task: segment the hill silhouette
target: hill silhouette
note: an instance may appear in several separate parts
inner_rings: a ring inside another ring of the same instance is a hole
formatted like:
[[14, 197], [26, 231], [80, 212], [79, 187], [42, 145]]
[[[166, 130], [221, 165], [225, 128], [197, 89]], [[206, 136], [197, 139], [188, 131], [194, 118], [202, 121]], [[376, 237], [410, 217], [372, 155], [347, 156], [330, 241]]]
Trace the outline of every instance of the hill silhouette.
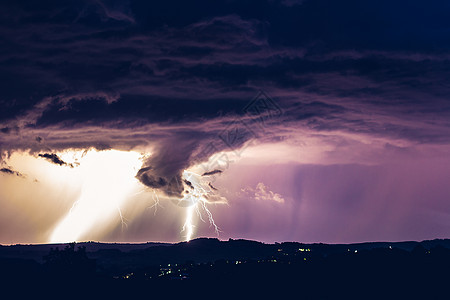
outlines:
[[190, 241], [173, 244], [117, 244], [85, 243], [62, 245], [17, 245], [0, 247], [0, 279], [4, 287], [12, 287], [18, 284], [33, 288], [16, 290], [19, 294], [40, 291], [72, 289], [76, 293], [89, 290], [89, 293], [113, 297], [148, 291], [155, 294], [183, 297], [196, 294], [200, 291], [215, 294], [219, 291], [221, 296], [236, 296], [233, 291], [239, 290], [242, 295], [249, 293], [253, 296], [275, 296], [296, 294], [319, 299], [331, 298], [398, 299], [423, 297], [428, 299], [441, 296], [449, 279], [447, 270], [450, 266], [450, 240], [435, 240], [418, 242], [338, 244], [307, 244], [292, 242], [269, 244], [246, 240], [232, 240], [224, 241], [208, 238], [201, 238]]

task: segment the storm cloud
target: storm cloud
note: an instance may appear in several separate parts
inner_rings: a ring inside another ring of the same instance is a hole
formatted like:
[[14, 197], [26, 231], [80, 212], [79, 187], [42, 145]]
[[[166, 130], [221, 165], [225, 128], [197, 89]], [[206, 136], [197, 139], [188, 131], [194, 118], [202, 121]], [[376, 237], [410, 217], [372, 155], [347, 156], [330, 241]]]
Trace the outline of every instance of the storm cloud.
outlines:
[[214, 170], [212, 171], [203, 173], [202, 176], [208, 176], [218, 174], [224, 172], [221, 170]]
[[[413, 18], [420, 12], [446, 11], [442, 4], [408, 6], [406, 15], [402, 4], [389, 5], [393, 19], [369, 4], [370, 9], [362, 8], [353, 1], [335, 3], [323, 0], [312, 1], [248, 1], [244, 3], [233, 1], [212, 6], [204, 1], [197, 1], [188, 7], [177, 1], [149, 5], [141, 1], [89, 1], [61, 3], [54, 0], [37, 7], [26, 2], [2, 4], [5, 20], [1, 29], [2, 36], [8, 41], [1, 57], [4, 93], [0, 100], [2, 107], [0, 118], [3, 133], [9, 135], [26, 134], [48, 128], [70, 130], [90, 126], [131, 131], [135, 128], [142, 129], [149, 124], [158, 132], [162, 126], [173, 135], [177, 126], [186, 126], [208, 139], [226, 125], [225, 121], [208, 128], [199, 125], [205, 121], [220, 121], [223, 117], [240, 116], [245, 105], [264, 87], [285, 110], [284, 124], [292, 128], [308, 126], [318, 131], [337, 129], [386, 135], [422, 142], [446, 139], [446, 123], [448, 103], [444, 98], [449, 92], [447, 71], [449, 56], [441, 54], [450, 48], [439, 30], [429, 25], [421, 31]], [[50, 148], [85, 147], [107, 148], [145, 145], [153, 140], [165, 145], [166, 137], [159, 141], [160, 133], [152, 134], [151, 129], [146, 136], [141, 136], [130, 141], [123, 137], [102, 137], [95, 141], [75, 135], [63, 142], [52, 143]], [[22, 142], [18, 146], [15, 138], [3, 137], [2, 149], [40, 147]], [[437, 112], [442, 112], [435, 125], [421, 126]], [[431, 36], [439, 43], [439, 52], [424, 41]], [[172, 7], [182, 5], [187, 13], [180, 17]], [[361, 29], [351, 31], [344, 19], [360, 25]], [[445, 21], [445, 14], [440, 13], [432, 18]], [[371, 30], [370, 40], [366, 38], [364, 29]], [[183, 147], [178, 152], [192, 151], [192, 147]], [[386, 21], [383, 26], [374, 22], [380, 18]], [[415, 124], [404, 122], [414, 116]], [[29, 20], [31, 14], [39, 15], [38, 19]], [[183, 133], [173, 139], [181, 139], [187, 135]], [[372, 112], [371, 120], [367, 119], [367, 111]]]
[[59, 158], [56, 154], [45, 153], [43, 154], [39, 154], [38, 156], [46, 159], [55, 164], [62, 166], [68, 166], [73, 167], [73, 165], [67, 163]]
[[[210, 188], [225, 193], [250, 186], [255, 187], [251, 198], [276, 200], [249, 202], [260, 205], [289, 204], [291, 198], [303, 201], [294, 179], [287, 179], [280, 189], [271, 191], [277, 178], [238, 183], [226, 176], [231, 168], [246, 170], [238, 164], [280, 165], [347, 166], [340, 169], [329, 168], [339, 177], [348, 175], [353, 166], [385, 166], [385, 172], [411, 164], [425, 165], [430, 158], [447, 162], [450, 151], [450, 44], [447, 33], [450, 26], [450, 5], [444, 1], [387, 1], [273, 0], [225, 1], [218, 3], [204, 0], [151, 2], [138, 0], [122, 1], [62, 1], [51, 0], [37, 3], [29, 1], [3, 1], [0, 5], [0, 33], [3, 43], [0, 53], [0, 157], [4, 162], [15, 152], [26, 152], [60, 166], [73, 166], [57, 155], [60, 151], [90, 149], [135, 151], [143, 154], [142, 166], [135, 171], [136, 177], [143, 186], [178, 199], [191, 187], [182, 178], [183, 171], [195, 165], [204, 165], [203, 176], [222, 174]], [[262, 91], [270, 100], [258, 104], [249, 114], [248, 105], [254, 103]], [[12, 166], [1, 168], [3, 175], [20, 174], [21, 169]], [[319, 179], [304, 189], [312, 196], [311, 186], [326, 190], [329, 178], [322, 188], [317, 186]], [[356, 176], [370, 178], [370, 168]], [[405, 183], [410, 179], [406, 171], [399, 173]], [[264, 116], [264, 110], [272, 106], [276, 103], [276, 109]], [[435, 197], [436, 203], [446, 196], [443, 192]], [[282, 190], [297, 191], [287, 197]], [[248, 212], [243, 200], [238, 206]], [[360, 200], [371, 198], [365, 192]], [[342, 192], [341, 199], [350, 195]], [[217, 165], [221, 159], [227, 163]]]
[[1, 168], [0, 171], [1, 172], [5, 174], [11, 175], [15, 175], [19, 177], [23, 177], [24, 178], [25, 176], [19, 172], [13, 170], [9, 168]]

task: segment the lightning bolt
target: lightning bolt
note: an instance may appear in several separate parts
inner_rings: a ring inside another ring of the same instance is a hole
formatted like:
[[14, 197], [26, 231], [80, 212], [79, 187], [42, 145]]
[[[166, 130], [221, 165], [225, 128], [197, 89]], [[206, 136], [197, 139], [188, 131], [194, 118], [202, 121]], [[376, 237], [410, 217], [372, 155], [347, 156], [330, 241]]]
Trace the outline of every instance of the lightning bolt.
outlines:
[[213, 226], [215, 230], [215, 232], [218, 236], [220, 231], [213, 218], [213, 216], [209, 209], [207, 208], [206, 203], [202, 201], [203, 202], [200, 202], [203, 209], [206, 213], [207, 214], [210, 225], [210, 227]]
[[155, 203], [147, 208], [149, 209], [153, 209], [154, 207], [154, 215], [156, 215], [158, 208], [159, 207], [164, 207], [160, 204], [160, 200], [157, 194], [156, 193], [156, 192], [153, 188], [153, 193], [152, 198], [154, 202]]
[[203, 217], [205, 213], [210, 226], [214, 228], [216, 235], [219, 235], [220, 230], [214, 220], [213, 215], [207, 205], [227, 203], [223, 198], [218, 197], [221, 200], [212, 202], [208, 199], [214, 198], [218, 198], [215, 189], [212, 189], [208, 181], [204, 180], [200, 174], [185, 170], [183, 173], [183, 178], [191, 183], [192, 186], [186, 186], [189, 192], [179, 201], [187, 206], [185, 222], [181, 231], [186, 233], [185, 237], [187, 241], [191, 240], [194, 232], [195, 225], [193, 224], [194, 212], [195, 211], [200, 220], [206, 223]]
[[76, 207], [79, 203], [79, 200], [78, 200], [74, 202], [70, 210], [69, 209], [69, 214], [73, 214], [73, 212]]
[[121, 220], [122, 232], [124, 229], [124, 227], [128, 227], [128, 224], [126, 223], [127, 219], [123, 216], [122, 212], [119, 206], [117, 204], [117, 209], [119, 216]]
[[194, 209], [195, 211], [195, 206], [192, 206], [187, 208], [186, 219], [182, 229], [182, 232], [186, 232], [186, 241], [190, 241], [192, 237], [193, 233], [194, 226], [192, 222], [193, 215]]

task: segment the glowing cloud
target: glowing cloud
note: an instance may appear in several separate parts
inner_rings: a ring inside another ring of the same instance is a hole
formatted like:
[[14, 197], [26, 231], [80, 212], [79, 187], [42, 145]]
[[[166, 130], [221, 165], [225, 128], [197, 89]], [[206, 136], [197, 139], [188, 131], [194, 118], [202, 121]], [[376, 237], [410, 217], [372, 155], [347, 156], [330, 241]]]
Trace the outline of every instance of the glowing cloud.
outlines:
[[88, 151], [80, 161], [79, 171], [83, 177], [82, 191], [80, 196], [73, 206], [69, 213], [57, 226], [53, 232], [50, 242], [61, 242], [76, 241], [91, 229], [99, 222], [107, 220], [114, 214], [118, 214], [122, 217], [120, 208], [127, 196], [134, 190], [139, 188], [138, 182], [134, 177], [136, 170], [141, 166], [140, 154], [135, 152], [125, 152], [113, 150], [99, 152], [95, 151]]
[[265, 201], [273, 201], [279, 203], [285, 203], [285, 200], [280, 194], [272, 192], [264, 183], [260, 182], [256, 185], [256, 188], [254, 189], [250, 187], [247, 187], [243, 189], [240, 190], [246, 194], [248, 194], [251, 196], [256, 200]]

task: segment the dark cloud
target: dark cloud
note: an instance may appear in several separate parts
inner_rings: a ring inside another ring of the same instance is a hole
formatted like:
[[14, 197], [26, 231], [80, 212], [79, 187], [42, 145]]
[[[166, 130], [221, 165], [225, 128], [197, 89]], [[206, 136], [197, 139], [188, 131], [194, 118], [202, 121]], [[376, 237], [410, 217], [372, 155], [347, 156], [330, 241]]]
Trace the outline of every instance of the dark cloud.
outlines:
[[152, 169], [151, 167], [144, 167], [146, 168], [141, 168], [136, 175], [138, 177], [142, 175], [144, 173]]
[[10, 175], [15, 175], [19, 177], [25, 177], [24, 175], [17, 171], [15, 171], [9, 168], [2, 168], [1, 167], [0, 172]]
[[11, 130], [9, 129], [11, 128], [5, 127], [3, 128], [1, 128], [0, 131], [1, 132], [5, 134], [9, 134]]
[[137, 178], [145, 185], [149, 187], [158, 189], [164, 187], [166, 187], [168, 183], [166, 179], [161, 177], [155, 177], [155, 176], [140, 172], [141, 173], [137, 175]]
[[43, 154], [39, 154], [38, 156], [46, 159], [55, 164], [62, 166], [68, 166], [73, 167], [73, 165], [71, 164], [69, 164], [59, 158], [56, 154], [45, 153]]
[[211, 171], [203, 173], [202, 176], [208, 176], [224, 172], [221, 170], [216, 170], [218, 169]]
[[158, 139], [158, 147], [153, 150], [151, 155], [144, 163], [144, 167], [139, 170], [136, 176], [143, 184], [151, 188], [156, 188], [170, 196], [181, 197], [185, 188], [192, 188], [192, 183], [183, 181], [182, 176], [183, 171], [195, 163], [195, 153], [198, 152], [200, 146], [199, 141], [204, 140], [208, 136], [197, 132], [188, 131], [178, 132], [174, 131], [175, 138], [168, 137]]
[[120, 120], [123, 124], [140, 122], [140, 124], [165, 122], [176, 123], [181, 121], [186, 122], [199, 121], [206, 118], [213, 118], [218, 116], [218, 112], [225, 110], [229, 112], [234, 111], [238, 113], [245, 103], [242, 99], [217, 99], [210, 101], [192, 99], [123, 95], [116, 102], [108, 104], [105, 100], [99, 98], [93, 99], [87, 98], [69, 99], [67, 103], [56, 102], [48, 105], [42, 114], [36, 121], [36, 126], [41, 127], [63, 123], [66, 125], [74, 125], [90, 123], [99, 124], [110, 122], [113, 120]]
[[10, 127], [6, 127], [0, 128], [0, 132], [4, 134], [17, 134], [19, 131], [19, 127], [17, 126], [12, 126]]
[[184, 181], [183, 179], [183, 181], [189, 188], [194, 189], [194, 187], [191, 182], [185, 179]]
[[[313, 94], [347, 97], [367, 97], [397, 93], [405, 89], [433, 93], [448, 94], [448, 60], [443, 60], [440, 54], [450, 49], [443, 32], [447, 25], [446, 4], [437, 1], [424, 5], [416, 1], [392, 4], [386, 1], [362, 4], [353, 0], [336, 2], [324, 0], [308, 1], [232, 1], [218, 4], [200, 0], [188, 4], [178, 1], [151, 4], [144, 1], [70, 1], [64, 5], [56, 1], [49, 1], [36, 6], [28, 1], [5, 4], [3, 11], [6, 18], [1, 34], [8, 41], [0, 57], [3, 90], [1, 119], [9, 119], [30, 109], [46, 96], [64, 95], [70, 98], [65, 102], [51, 102], [35, 124], [42, 127], [57, 123], [98, 123], [120, 119], [140, 119], [144, 122], [156, 122], [167, 119], [177, 121], [193, 118], [215, 118], [218, 111], [233, 113], [262, 87], [309, 92]], [[357, 88], [348, 81], [338, 85], [330, 83], [348, 75], [366, 79], [372, 83]], [[80, 93], [110, 93], [119, 95], [117, 103], [111, 103], [101, 97], [94, 96], [76, 97]], [[416, 22], [418, 14], [430, 22]], [[433, 63], [433, 57], [441, 57], [441, 61]], [[397, 95], [405, 100], [411, 95]]]
[[[63, 3], [51, 0], [36, 5], [33, 1], [5, 1], [0, 6], [0, 35], [5, 42], [0, 53], [0, 69], [2, 96], [0, 100], [0, 151], [28, 149], [35, 153], [60, 150], [67, 148], [128, 149], [139, 146], [153, 147], [153, 153], [136, 177], [147, 186], [165, 189], [172, 194], [182, 194], [181, 172], [195, 161], [204, 161], [215, 152], [231, 149], [223, 137], [240, 137], [231, 150], [241, 147], [256, 136], [252, 131], [233, 130], [231, 125], [242, 122], [247, 117], [243, 109], [261, 89], [267, 90], [285, 112], [258, 136], [263, 140], [292, 139], [296, 130], [305, 128], [318, 134], [336, 131], [363, 134], [376, 138], [403, 139], [420, 143], [448, 143], [450, 108], [447, 97], [450, 92], [450, 44], [445, 33], [450, 26], [449, 5], [441, 1], [432, 1], [425, 4], [418, 1], [399, 1], [394, 4], [386, 0], [376, 2], [313, 0], [227, 1], [218, 3], [202, 0], [187, 3], [177, 0], [154, 3], [143, 1], [70, 1]], [[58, 158], [44, 157], [56, 164], [67, 165]], [[213, 140], [213, 151], [201, 154]], [[24, 139], [19, 139], [12, 134], [19, 133]]]
[[211, 183], [210, 181], [208, 184], [210, 188], [216, 191], [218, 190], [218, 189], [214, 187]]
[[6, 168], [1, 168], [3, 169], [0, 169], [1, 172], [8, 174], [15, 174], [15, 172], [10, 169]]

